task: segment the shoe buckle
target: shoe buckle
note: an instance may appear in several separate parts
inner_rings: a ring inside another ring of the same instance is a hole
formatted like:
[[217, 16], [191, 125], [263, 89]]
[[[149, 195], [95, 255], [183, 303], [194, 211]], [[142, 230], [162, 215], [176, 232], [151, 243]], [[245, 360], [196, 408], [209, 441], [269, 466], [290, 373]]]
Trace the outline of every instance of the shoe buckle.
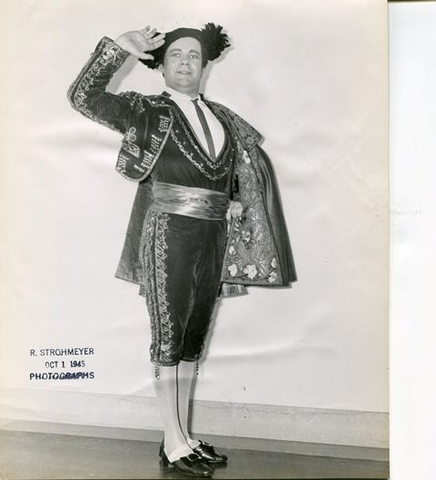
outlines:
[[193, 461], [201, 460], [201, 458], [198, 454], [194, 453], [190, 453], [187, 457], [190, 461], [195, 462]]

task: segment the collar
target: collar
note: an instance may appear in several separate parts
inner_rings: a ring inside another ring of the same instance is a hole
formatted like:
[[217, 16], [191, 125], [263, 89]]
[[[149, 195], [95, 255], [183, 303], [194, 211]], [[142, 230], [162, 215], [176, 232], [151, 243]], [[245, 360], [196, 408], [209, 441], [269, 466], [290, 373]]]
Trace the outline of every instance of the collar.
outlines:
[[196, 97], [191, 97], [188, 95], [182, 93], [175, 90], [170, 87], [167, 87], [165, 91], [161, 94], [163, 95], [170, 98], [178, 104], [187, 105], [185, 106], [189, 105], [192, 100], [197, 99], [201, 102], [203, 102], [204, 98], [202, 94], [200, 94]]

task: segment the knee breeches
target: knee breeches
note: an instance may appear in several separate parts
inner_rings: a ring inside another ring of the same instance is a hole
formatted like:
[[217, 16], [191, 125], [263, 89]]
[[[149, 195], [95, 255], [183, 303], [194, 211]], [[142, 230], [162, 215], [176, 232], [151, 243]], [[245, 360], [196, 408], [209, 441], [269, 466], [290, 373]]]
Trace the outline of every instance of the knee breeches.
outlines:
[[150, 349], [151, 361], [156, 364], [168, 366], [177, 364], [181, 361], [197, 361], [202, 352], [214, 309], [219, 290], [226, 235], [226, 220], [207, 220], [149, 210], [145, 222], [141, 249], [145, 279], [146, 300], [151, 322], [152, 341]]

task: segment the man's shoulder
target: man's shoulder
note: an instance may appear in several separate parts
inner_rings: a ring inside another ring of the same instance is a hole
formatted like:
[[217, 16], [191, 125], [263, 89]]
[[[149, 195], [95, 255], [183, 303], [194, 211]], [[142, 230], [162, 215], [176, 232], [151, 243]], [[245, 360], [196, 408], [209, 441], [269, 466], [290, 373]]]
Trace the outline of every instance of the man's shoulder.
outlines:
[[251, 124], [228, 107], [220, 103], [205, 99], [206, 104], [214, 111], [214, 113], [225, 117], [241, 139], [245, 147], [249, 150], [261, 140], [262, 136]]
[[143, 94], [139, 92], [131, 91], [127, 91], [125, 92], [121, 92], [119, 95], [129, 101], [131, 107], [136, 110], [142, 111], [149, 110], [154, 107], [165, 106], [170, 106], [167, 96], [161, 94], [147, 95]]
[[216, 112], [223, 113], [227, 115], [229, 115], [230, 119], [234, 118], [235, 117], [241, 118], [232, 110], [228, 107], [222, 104], [203, 97], [204, 102]]

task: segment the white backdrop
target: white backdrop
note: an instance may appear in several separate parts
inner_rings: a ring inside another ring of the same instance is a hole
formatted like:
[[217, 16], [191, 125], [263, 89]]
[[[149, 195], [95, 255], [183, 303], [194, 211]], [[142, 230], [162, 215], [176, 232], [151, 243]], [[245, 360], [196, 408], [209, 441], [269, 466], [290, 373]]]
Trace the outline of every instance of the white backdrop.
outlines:
[[[292, 289], [272, 290], [251, 287], [249, 296], [225, 300], [220, 309], [194, 397], [201, 400], [383, 412], [388, 409], [388, 266], [387, 35], [386, 3], [382, 0], [234, 1], [199, 2], [191, 0], [145, 1], [72, 0], [59, 2], [22, 0], [4, 9], [10, 20], [2, 54], [8, 73], [2, 85], [6, 100], [2, 144], [2, 221], [1, 251], [6, 253], [3, 270], [2, 303], [5, 312], [1, 338], [2, 386], [8, 388], [141, 396], [154, 395], [148, 357], [150, 335], [144, 300], [137, 295], [137, 287], [114, 278], [136, 187], [114, 171], [120, 136], [76, 114], [67, 103], [66, 91], [102, 36], [112, 37], [150, 24], [165, 32], [182, 25], [198, 27], [211, 20], [224, 26], [232, 40], [232, 47], [221, 61], [211, 67], [205, 95], [232, 108], [264, 134], [264, 147], [275, 164], [299, 278]], [[29, 380], [30, 373], [55, 372], [61, 368], [46, 368], [45, 361], [63, 358], [31, 357], [29, 349], [92, 347], [96, 354], [78, 357], [86, 366], [69, 370], [94, 372], [94, 379], [70, 380]], [[163, 88], [162, 77], [130, 58], [111, 84], [111, 91], [133, 90], [158, 94]], [[31, 408], [30, 402], [13, 411], [17, 418]], [[68, 403], [54, 407], [68, 420]]]

